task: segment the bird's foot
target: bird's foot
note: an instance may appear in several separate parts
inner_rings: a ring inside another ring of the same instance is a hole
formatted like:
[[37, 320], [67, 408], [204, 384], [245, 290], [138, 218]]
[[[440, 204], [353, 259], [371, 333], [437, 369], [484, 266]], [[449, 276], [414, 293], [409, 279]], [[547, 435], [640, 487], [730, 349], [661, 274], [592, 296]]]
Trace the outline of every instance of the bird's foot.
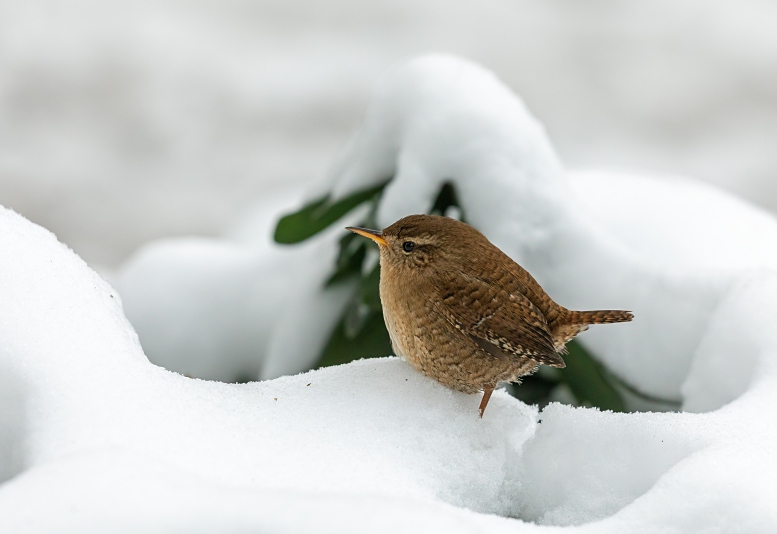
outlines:
[[494, 390], [494, 387], [484, 387], [484, 393], [479, 408], [479, 417], [482, 418], [487, 405]]

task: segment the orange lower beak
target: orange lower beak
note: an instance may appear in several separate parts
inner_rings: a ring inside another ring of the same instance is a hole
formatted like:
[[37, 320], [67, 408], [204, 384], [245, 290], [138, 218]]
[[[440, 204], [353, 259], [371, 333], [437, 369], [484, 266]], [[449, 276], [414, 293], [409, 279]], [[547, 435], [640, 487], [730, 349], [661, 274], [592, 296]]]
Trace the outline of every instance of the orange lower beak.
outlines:
[[372, 230], [363, 228], [355, 227], [346, 227], [346, 229], [363, 236], [368, 238], [383, 246], [387, 246], [387, 243], [383, 237], [381, 231]]

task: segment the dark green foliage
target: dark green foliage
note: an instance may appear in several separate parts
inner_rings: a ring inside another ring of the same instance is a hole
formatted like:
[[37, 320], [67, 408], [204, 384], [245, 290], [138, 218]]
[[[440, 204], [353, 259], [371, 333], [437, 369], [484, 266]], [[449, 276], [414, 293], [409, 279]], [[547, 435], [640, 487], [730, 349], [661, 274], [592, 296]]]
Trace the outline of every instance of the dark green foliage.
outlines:
[[513, 384], [508, 387], [510, 394], [529, 404], [538, 404], [542, 407], [550, 401], [553, 390], [558, 386], [564, 384], [569, 388], [575, 398], [577, 404], [584, 406], [593, 406], [601, 409], [622, 412], [626, 410], [623, 400], [618, 392], [613, 386], [613, 377], [585, 350], [581, 344], [574, 340], [567, 344], [568, 354], [564, 356], [566, 368], [562, 369], [545, 368], [544, 371], [524, 378], [520, 384]]
[[379, 292], [380, 268], [379, 264], [376, 264], [369, 274], [363, 277], [361, 281], [360, 294], [362, 303], [366, 305], [371, 311], [379, 312], [379, 313], [382, 318], [382, 309]]
[[327, 287], [354, 276], [359, 276], [366, 254], [367, 246], [369, 241], [351, 232], [347, 232], [340, 240], [338, 257], [337, 257], [334, 271], [327, 281]]
[[346, 324], [348, 320], [347, 316], [342, 319], [335, 329], [326, 346], [316, 367], [324, 367], [343, 364], [355, 360], [365, 358], [388, 356], [393, 354], [388, 333], [384, 324], [382, 314], [371, 311], [360, 321], [359, 329], [349, 333], [350, 328]]
[[[316, 367], [323, 367], [347, 363], [356, 359], [385, 356], [393, 354], [388, 333], [384, 325], [379, 294], [379, 264], [366, 268], [371, 246], [377, 253], [377, 245], [371, 241], [346, 231], [339, 242], [339, 253], [332, 273], [327, 282], [327, 287], [342, 283], [356, 282], [357, 286], [352, 299], [326, 345]], [[553, 389], [565, 383], [580, 405], [598, 407], [605, 410], [624, 411], [625, 407], [622, 397], [613, 385], [618, 381], [578, 343], [573, 341], [568, 344], [569, 354], [564, 357], [567, 367], [563, 369], [550, 369], [523, 379], [521, 384], [507, 387], [511, 394], [527, 403], [543, 406], [549, 402]], [[298, 243], [316, 234], [362, 203], [368, 202], [371, 208], [361, 226], [377, 229], [374, 216], [385, 184], [356, 193], [335, 203], [329, 203], [326, 198], [307, 205], [298, 212], [283, 217], [276, 226], [275, 239], [281, 243]], [[443, 215], [456, 208], [462, 221], [465, 215], [452, 182], [446, 182], [442, 186], [428, 213]]]
[[[429, 213], [436, 215], [445, 215], [449, 208], [453, 207], [461, 209], [455, 189], [451, 182], [445, 182], [442, 186], [435, 200]], [[462, 210], [460, 219], [464, 222], [464, 214]]]
[[610, 410], [620, 412], [625, 411], [625, 406], [620, 394], [613, 386], [611, 376], [602, 365], [592, 358], [588, 352], [578, 343], [573, 340], [567, 346], [569, 354], [564, 357], [566, 368], [560, 370], [561, 381], [568, 385], [580, 405], [595, 406], [603, 410]]
[[551, 373], [551, 379], [544, 374], [537, 373], [521, 379], [521, 383], [509, 384], [506, 389], [511, 395], [528, 404], [538, 404], [541, 408], [549, 403], [552, 391], [561, 383], [556, 373]]
[[310, 203], [298, 211], [282, 217], [276, 227], [274, 238], [276, 242], [284, 244], [294, 244], [305, 240], [323, 230], [359, 205], [381, 193], [387, 181], [377, 186], [357, 192], [333, 203], [328, 196]]

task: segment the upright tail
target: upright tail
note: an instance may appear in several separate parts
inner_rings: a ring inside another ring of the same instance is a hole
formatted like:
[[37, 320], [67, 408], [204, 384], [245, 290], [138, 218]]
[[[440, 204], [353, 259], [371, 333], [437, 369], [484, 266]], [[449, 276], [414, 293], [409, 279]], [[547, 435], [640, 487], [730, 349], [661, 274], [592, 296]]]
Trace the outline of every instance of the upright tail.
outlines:
[[628, 322], [632, 320], [634, 316], [632, 312], [619, 310], [599, 310], [597, 311], [569, 311], [559, 317], [557, 322], [569, 325], [577, 325], [581, 326], [595, 324], [606, 324], [613, 323]]
[[633, 317], [633, 312], [618, 310], [577, 311], [565, 310], [550, 323], [551, 333], [556, 350], [565, 353], [565, 344], [580, 333], [588, 329], [588, 326], [594, 324], [606, 324], [632, 321]]

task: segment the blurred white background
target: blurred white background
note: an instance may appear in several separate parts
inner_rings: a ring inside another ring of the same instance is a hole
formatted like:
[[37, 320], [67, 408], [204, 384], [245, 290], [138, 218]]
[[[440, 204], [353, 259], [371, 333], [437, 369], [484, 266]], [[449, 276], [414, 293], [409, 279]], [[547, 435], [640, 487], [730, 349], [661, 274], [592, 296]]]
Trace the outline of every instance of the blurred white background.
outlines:
[[358, 121], [374, 84], [389, 65], [431, 50], [468, 56], [490, 68], [524, 98], [532, 111], [546, 126], [567, 167], [623, 169], [685, 174], [718, 184], [770, 209], [777, 208], [777, 4], [770, 1], [670, 0], [591, 0], [583, 3], [570, 0], [383, 0], [134, 1], [0, 1], [0, 202], [48, 228], [94, 266], [114, 268], [144, 241], [167, 235], [221, 233], [262, 196], [280, 188], [313, 180], [325, 172]]

